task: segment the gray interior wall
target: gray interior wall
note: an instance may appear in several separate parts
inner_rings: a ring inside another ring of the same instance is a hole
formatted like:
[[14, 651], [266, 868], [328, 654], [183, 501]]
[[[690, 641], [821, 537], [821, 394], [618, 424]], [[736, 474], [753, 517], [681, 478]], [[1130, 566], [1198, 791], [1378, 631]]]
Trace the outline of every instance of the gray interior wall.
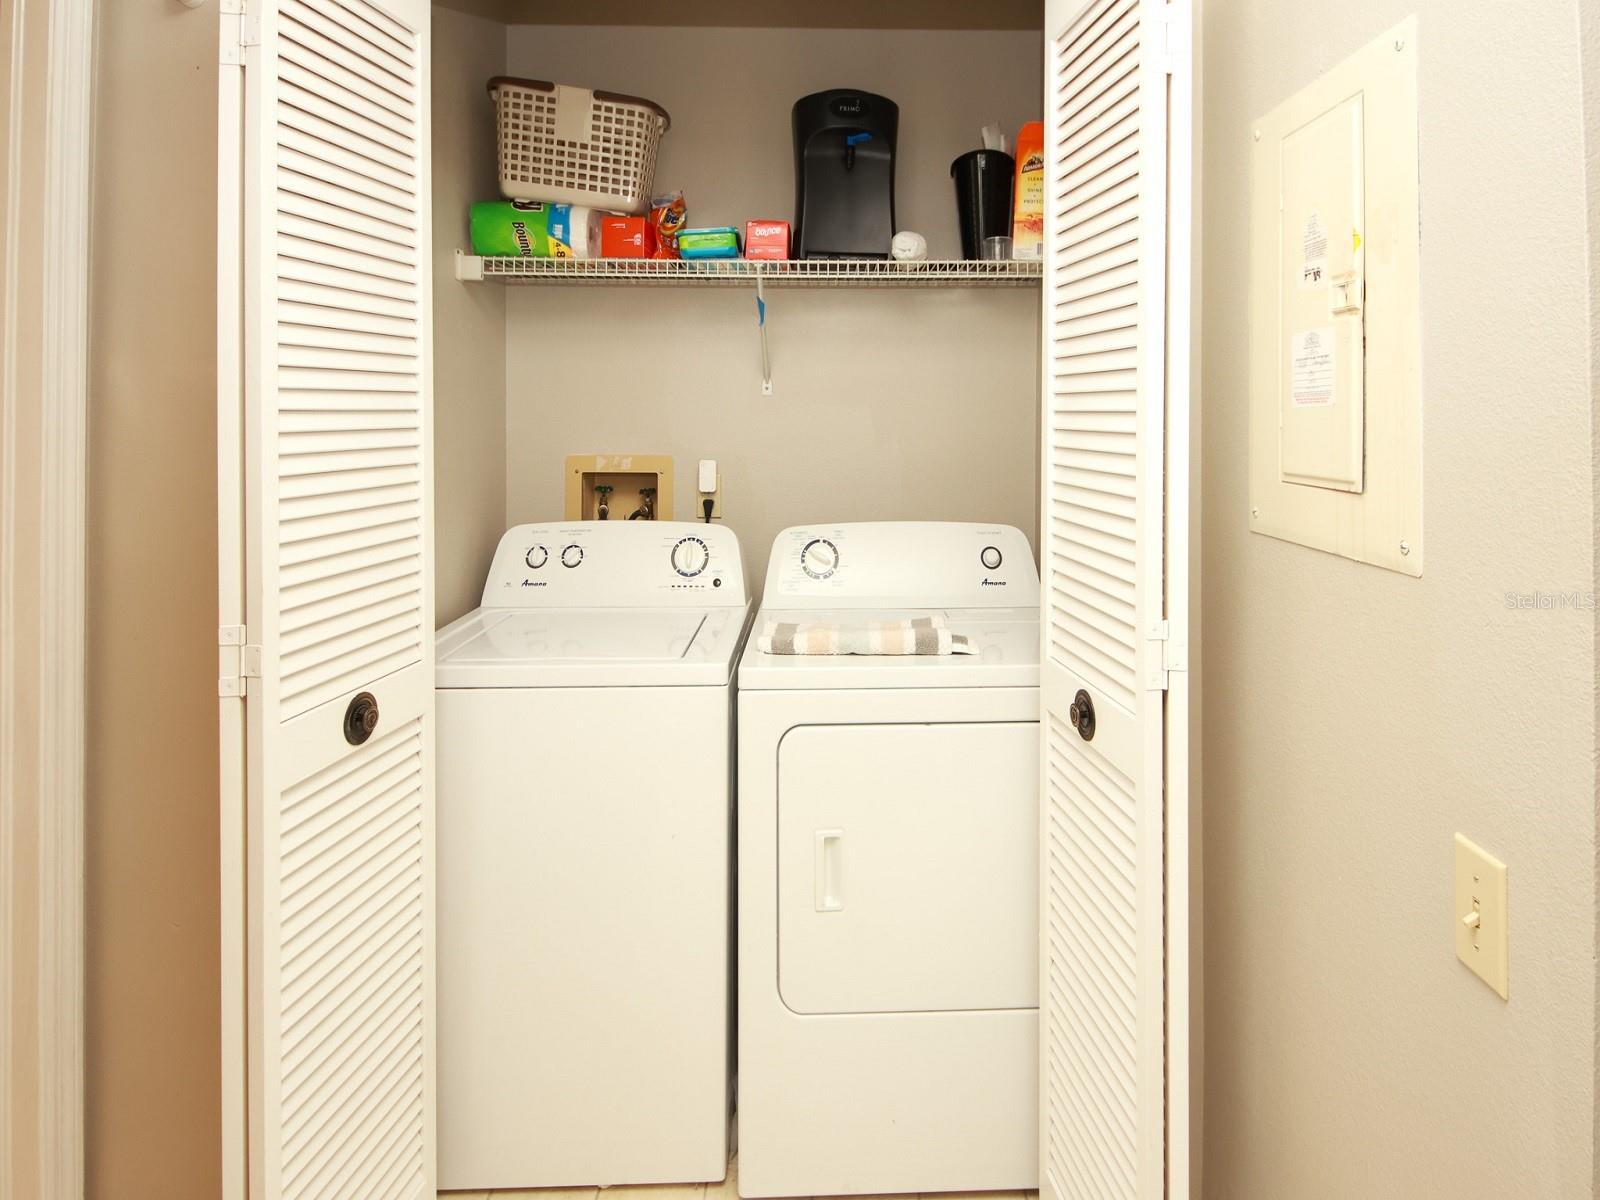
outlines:
[[432, 87], [434, 287], [434, 422], [436, 613], [440, 626], [476, 606], [506, 512], [506, 477], [503, 468], [506, 425], [505, 389], [506, 295], [501, 287], [466, 287], [455, 282], [454, 254], [467, 245], [467, 212], [471, 201], [496, 194], [497, 168], [486, 80], [505, 71], [506, 25], [435, 6], [432, 33]]
[[[737, 531], [757, 587], [772, 538], [785, 525], [806, 521], [918, 518], [998, 521], [1036, 529], [1037, 290], [771, 291], [767, 306], [776, 395], [761, 397], [754, 297], [748, 290], [522, 288], [507, 296], [506, 522], [561, 518], [567, 453], [667, 453], [676, 457], [676, 514], [692, 513], [696, 460], [715, 457], [723, 472], [726, 522]], [[673, 114], [656, 175], [657, 188], [685, 191], [690, 226], [741, 224], [748, 218], [793, 215], [791, 106], [802, 94], [832, 86], [861, 87], [888, 95], [901, 106], [897, 199], [899, 225], [927, 234], [935, 257], [958, 252], [950, 161], [978, 141], [981, 124], [998, 121], [1013, 139], [1021, 122], [1038, 117], [1042, 101], [1040, 35], [1029, 32], [850, 31], [543, 26], [511, 28], [509, 72], [648, 96]]]
[[[1590, 1194], [1594, 1168], [1595, 886], [1594, 488], [1590, 303], [1577, 0], [1462, 5], [1445, 0], [1217, 0], [1205, 13], [1204, 472], [1206, 1195], [1221, 1197], [1572, 1197]], [[1247, 243], [1250, 122], [1410, 13], [1419, 12], [1425, 576], [1415, 580], [1247, 532]], [[1510, 865], [1510, 1001], [1504, 1003], [1453, 957], [1452, 834], [1464, 832]], [[1508, 593], [1578, 592], [1577, 602], [1541, 611], [1511, 608]]]

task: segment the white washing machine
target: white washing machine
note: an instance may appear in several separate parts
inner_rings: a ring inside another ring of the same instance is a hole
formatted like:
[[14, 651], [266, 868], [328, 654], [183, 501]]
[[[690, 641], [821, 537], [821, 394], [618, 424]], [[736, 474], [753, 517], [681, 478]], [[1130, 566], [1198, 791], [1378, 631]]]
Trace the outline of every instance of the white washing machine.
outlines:
[[480, 607], [441, 631], [437, 642], [438, 1046], [439, 1187], [477, 1189], [721, 1180], [726, 1174], [730, 1093], [732, 671], [747, 623], [748, 605], [737, 538], [722, 526], [663, 522], [596, 522], [514, 527], [502, 537]]
[[[1028, 542], [1012, 527], [940, 523], [881, 523], [789, 528], [774, 544], [761, 609], [739, 669], [739, 1189], [744, 1197], [1028, 1189], [1038, 1187], [1038, 576]], [[787, 657], [760, 653], [755, 639], [765, 620], [858, 621], [935, 614], [976, 644], [971, 657]]]

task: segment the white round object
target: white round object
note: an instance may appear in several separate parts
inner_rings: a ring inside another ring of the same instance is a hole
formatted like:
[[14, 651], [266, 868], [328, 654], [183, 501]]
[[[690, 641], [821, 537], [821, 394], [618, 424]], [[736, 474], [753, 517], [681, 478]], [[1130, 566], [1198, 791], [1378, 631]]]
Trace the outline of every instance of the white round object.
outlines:
[[801, 554], [801, 565], [806, 574], [816, 579], [825, 579], [832, 575], [838, 564], [838, 551], [833, 543], [825, 539], [818, 538], [812, 540], [805, 545]]
[[680, 539], [672, 549], [671, 560], [674, 570], [681, 576], [692, 578], [700, 574], [709, 562], [709, 552], [703, 540], [693, 536]]
[[901, 231], [894, 235], [891, 245], [891, 256], [898, 261], [916, 261], [925, 260], [928, 255], [927, 241], [923, 235], [912, 231]]

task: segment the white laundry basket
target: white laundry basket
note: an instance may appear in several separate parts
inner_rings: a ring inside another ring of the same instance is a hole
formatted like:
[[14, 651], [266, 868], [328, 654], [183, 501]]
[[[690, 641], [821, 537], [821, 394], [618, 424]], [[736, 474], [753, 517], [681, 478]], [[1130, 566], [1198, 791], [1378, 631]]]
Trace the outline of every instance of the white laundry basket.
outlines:
[[643, 98], [520, 78], [498, 77], [489, 82], [489, 91], [497, 106], [500, 188], [508, 199], [572, 204], [634, 214], [647, 211], [660, 138], [671, 122], [665, 109]]

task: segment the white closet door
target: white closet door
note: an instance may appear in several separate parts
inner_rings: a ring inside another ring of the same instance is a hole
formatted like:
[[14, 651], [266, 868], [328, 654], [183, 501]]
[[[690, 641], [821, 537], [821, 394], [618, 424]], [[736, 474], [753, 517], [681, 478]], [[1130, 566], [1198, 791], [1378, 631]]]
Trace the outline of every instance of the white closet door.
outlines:
[[[340, 1200], [434, 1196], [433, 627], [430, 448], [431, 442], [428, 0], [247, 0], [226, 0], [223, 55], [243, 71], [222, 100], [222, 231], [238, 233], [237, 271], [223, 267], [223, 368], [237, 367], [239, 406], [221, 424], [236, 429], [240, 489], [223, 482], [223, 552], [240, 554], [242, 618], [239, 683], [244, 708], [243, 947], [248, 1196]], [[225, 511], [230, 490], [242, 493], [243, 514]], [[349, 724], [376, 709], [370, 734]], [[238, 187], [229, 188], [226, 162], [239, 163]]]
[[[1148, 0], [1048, 0], [1046, 12], [1046, 270], [1043, 312], [1043, 609], [1041, 869], [1041, 1190], [1047, 1198], [1149, 1198], [1187, 1195], [1187, 1150], [1175, 1144], [1169, 1185], [1168, 1131], [1187, 1137], [1187, 1032], [1182, 1004], [1169, 1014], [1168, 993], [1186, 971], [1186, 907], [1168, 903], [1167, 854], [1188, 855], [1182, 817], [1168, 819], [1165, 780], [1185, 779], [1187, 742], [1168, 722], [1167, 686], [1184, 638], [1187, 500], [1187, 385], [1173, 369], [1187, 370], [1187, 267], [1187, 202], [1169, 214], [1169, 196], [1187, 193], [1188, 102], [1172, 70], [1189, 25], [1182, 9]], [[1185, 1084], [1168, 1093], [1168, 1053]]]

